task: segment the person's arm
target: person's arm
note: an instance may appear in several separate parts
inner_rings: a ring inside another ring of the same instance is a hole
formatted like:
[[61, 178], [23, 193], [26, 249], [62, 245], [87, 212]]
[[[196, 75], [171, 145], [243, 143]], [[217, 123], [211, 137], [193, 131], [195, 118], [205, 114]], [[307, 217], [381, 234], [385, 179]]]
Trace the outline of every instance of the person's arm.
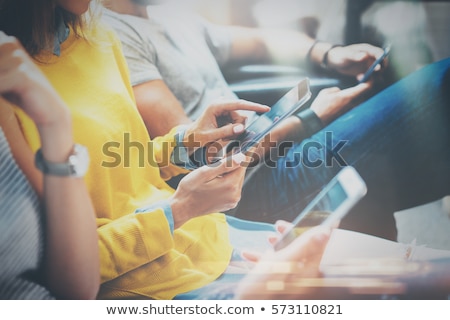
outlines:
[[181, 104], [167, 86], [163, 80], [153, 80], [133, 86], [134, 93], [138, 109], [143, 119], [152, 140], [156, 137], [165, 135], [172, 129], [177, 126], [185, 124], [190, 124], [192, 121], [186, 114]]
[[354, 76], [364, 73], [375, 60], [383, 54], [383, 50], [378, 47], [364, 43], [346, 46], [340, 46], [324, 41], [318, 41], [301, 32], [283, 29], [261, 28], [252, 28], [231, 26], [230, 29], [232, 46], [231, 49], [230, 60], [258, 63], [263, 63], [268, 62], [275, 63], [280, 62], [285, 64], [304, 65], [312, 65], [318, 67], [325, 68], [345, 75]]
[[280, 61], [293, 64], [304, 63], [309, 51], [315, 40], [305, 34], [295, 31], [264, 28], [254, 28], [235, 26], [230, 26], [229, 28], [231, 35], [231, 49], [230, 60], [258, 63], [263, 63]]
[[[269, 134], [263, 140], [252, 152], [253, 164], [257, 163], [263, 159], [269, 157], [276, 159], [280, 154], [279, 148], [282, 144], [300, 142], [314, 134], [351, 109], [363, 101], [370, 94], [373, 82], [369, 81], [346, 89], [340, 89], [336, 87], [328, 88], [321, 90], [311, 105], [307, 112], [312, 112], [314, 119], [301, 117], [302, 113], [297, 116], [292, 116], [285, 119]], [[311, 121], [318, 122], [312, 124]]]
[[[82, 178], [66, 177], [57, 177], [45, 173], [43, 180], [44, 184], [44, 200], [46, 215], [46, 254], [45, 265], [47, 285], [57, 296], [65, 298], [92, 299], [96, 297], [99, 284], [99, 261], [94, 210]], [[54, 122], [38, 125], [42, 143], [42, 154], [46, 160], [57, 163], [66, 162], [74, 144], [71, 132], [71, 122], [68, 111], [62, 113]]]
[[[315, 227], [302, 234], [286, 247], [278, 251], [270, 251], [261, 257], [249, 274], [240, 281], [235, 293], [235, 299], [245, 300], [246, 299], [262, 299], [266, 300], [285, 299], [307, 299], [312, 292], [313, 288], [307, 286], [307, 281], [302, 288], [297, 285], [305, 278], [309, 279], [321, 277], [319, 267], [321, 258], [324, 252], [331, 233], [330, 229], [319, 227]], [[270, 285], [271, 284], [276, 284], [276, 286]]]
[[175, 247], [174, 231], [193, 218], [229, 209], [235, 206], [240, 199], [241, 189], [245, 174], [245, 168], [241, 164], [245, 157], [239, 154], [233, 161], [224, 162], [214, 167], [206, 166], [192, 172], [182, 179], [175, 193], [167, 199], [151, 205], [148, 209], [144, 208], [116, 220], [102, 219], [97, 219], [101, 262], [101, 283], [107, 282], [149, 263], [155, 262]]
[[[191, 165], [187, 171], [185, 166], [172, 162], [175, 148], [183, 148], [188, 158], [191, 155], [197, 150], [207, 146], [212, 148], [207, 148], [206, 154], [210, 157], [217, 154], [211, 151], [216, 146], [221, 146], [225, 143], [243, 132], [245, 128], [246, 117], [241, 114], [240, 111], [267, 112], [270, 108], [260, 104], [242, 100], [231, 100], [227, 101], [219, 99], [218, 101], [212, 104], [202, 113], [197, 120], [183, 128], [183, 137], [182, 141], [177, 142], [176, 134], [180, 131], [180, 126], [173, 128], [169, 133], [164, 136], [158, 137], [152, 140], [152, 148], [155, 159], [160, 169], [161, 177], [166, 180], [181, 173], [185, 173], [197, 167], [191, 168]], [[178, 159], [180, 154], [178, 149], [176, 159]], [[207, 160], [205, 164], [210, 163]]]
[[223, 159], [213, 166], [204, 166], [192, 172], [181, 180], [178, 188], [173, 196], [170, 200], [170, 204], [172, 209], [175, 229], [194, 217], [199, 216], [213, 212], [224, 212], [234, 208], [239, 202], [246, 169], [245, 162], [246, 158], [243, 154], [239, 153], [229, 158]]
[[[117, 220], [103, 219], [97, 219], [101, 263], [101, 283], [112, 280], [145, 264], [150, 263], [163, 256], [174, 248], [174, 241], [173, 232], [185, 223], [193, 218], [216, 212], [220, 212], [235, 207], [240, 198], [246, 167], [240, 164], [247, 158], [239, 154], [232, 159], [226, 159], [212, 166], [204, 166], [189, 173], [181, 181], [174, 194], [166, 200], [151, 204], [148, 208], [140, 209]], [[231, 121], [239, 121], [243, 119], [233, 117], [235, 109], [255, 109], [259, 111], [268, 111], [267, 107], [253, 103], [241, 101], [219, 103], [209, 108], [199, 120], [189, 126], [188, 135], [197, 136], [199, 146], [213, 140], [234, 134], [232, 128], [241, 124]], [[174, 129], [166, 135], [152, 140], [152, 148], [155, 159], [160, 166], [161, 176], [166, 179], [181, 170], [185, 170], [170, 163], [170, 156], [175, 145]], [[217, 119], [223, 116], [232, 122], [227, 125], [217, 128]]]
[[[32, 181], [43, 181], [42, 196], [46, 217], [44, 270], [46, 278], [46, 285], [51, 292], [58, 297], [68, 299], [95, 299], [99, 286], [99, 261], [94, 210], [82, 178], [50, 176], [46, 174], [42, 177], [28, 177]], [[68, 109], [44, 76], [32, 61], [17, 40], [0, 32], [0, 96], [24, 110], [36, 124], [41, 140], [43, 157], [47, 160], [54, 162], [65, 162], [71, 152], [74, 145], [70, 115]], [[13, 156], [18, 158], [17, 163], [31, 167], [29, 152], [17, 152], [18, 148], [12, 147]], [[12, 129], [15, 125], [9, 121], [5, 127], [14, 134], [18, 128]], [[14, 139], [8, 141], [12, 146], [16, 143]], [[26, 169], [26, 174], [30, 175], [32, 171]], [[35, 170], [33, 174], [42, 174]], [[11, 137], [11, 132], [4, 135]]]

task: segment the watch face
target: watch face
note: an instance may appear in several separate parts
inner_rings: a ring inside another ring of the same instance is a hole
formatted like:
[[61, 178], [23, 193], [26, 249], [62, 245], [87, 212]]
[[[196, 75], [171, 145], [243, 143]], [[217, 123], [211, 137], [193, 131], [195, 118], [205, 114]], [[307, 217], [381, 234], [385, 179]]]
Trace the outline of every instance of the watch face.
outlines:
[[88, 169], [89, 165], [89, 156], [87, 148], [81, 145], [77, 144], [75, 144], [74, 149], [74, 154], [71, 155], [68, 160], [69, 163], [74, 176], [80, 177], [84, 176]]

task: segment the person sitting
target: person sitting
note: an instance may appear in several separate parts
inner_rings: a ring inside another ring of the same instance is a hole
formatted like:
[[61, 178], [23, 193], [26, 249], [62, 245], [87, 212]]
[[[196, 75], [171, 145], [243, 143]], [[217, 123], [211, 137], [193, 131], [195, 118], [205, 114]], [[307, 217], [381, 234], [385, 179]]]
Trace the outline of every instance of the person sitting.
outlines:
[[[218, 96], [235, 97], [224, 81], [219, 67], [226, 61], [243, 57], [268, 60], [273, 50], [267, 50], [267, 41], [260, 29], [223, 26], [214, 25], [184, 12], [172, 11], [173, 7], [155, 6], [148, 6], [149, 2], [126, 0], [106, 0], [102, 2], [107, 9], [103, 12], [103, 20], [115, 30], [120, 37], [130, 70], [131, 79], [138, 106], [151, 135], [153, 130], [159, 131], [158, 126], [168, 127], [187, 123], [196, 117], [193, 109], [201, 105], [200, 100], [210, 101]], [[342, 90], [331, 88], [322, 91], [310, 108], [320, 120], [315, 130], [305, 130], [304, 123], [296, 117], [291, 117], [271, 135], [271, 141], [287, 141], [298, 143], [291, 153], [295, 160], [291, 159], [290, 163], [300, 163], [299, 156], [304, 154], [302, 148], [311, 144], [311, 140], [306, 140], [303, 144], [299, 143], [316, 131], [318, 127], [325, 127], [334, 120], [372, 95], [373, 83], [366, 83]], [[318, 43], [322, 46], [316, 48], [315, 41], [300, 33], [280, 34], [277, 30], [278, 39], [298, 38], [275, 47], [283, 52], [294, 55], [291, 61], [304, 62], [309, 53], [313, 64], [322, 64], [324, 56], [332, 67], [347, 75], [359, 76], [377, 56], [381, 55], [382, 49], [365, 44], [344, 47], [334, 47], [330, 44]], [[373, 190], [354, 212], [366, 212], [367, 214], [352, 214], [343, 222], [345, 227], [360, 228], [366, 232], [395, 240], [397, 232], [392, 214], [393, 210], [410, 207], [396, 204], [389, 200], [389, 210], [385, 204], [380, 208], [380, 201], [372, 199]], [[280, 209], [272, 210], [268, 204], [251, 207], [245, 205], [249, 198], [256, 202], [261, 198], [249, 191], [259, 185], [267, 185], [267, 177], [273, 175], [273, 170], [262, 170], [267, 173], [258, 173], [264, 183], [255, 178], [248, 178], [244, 186], [245, 199], [239, 204], [238, 208], [229, 213], [245, 219], [272, 222], [276, 220]], [[302, 190], [294, 188], [289, 197], [293, 200], [283, 201], [285, 207], [292, 207], [288, 218], [292, 218], [305, 203], [294, 205], [296, 194], [303, 194]], [[385, 164], [385, 172], [390, 172], [393, 159], [388, 161], [389, 156], [370, 150], [373, 157], [377, 159], [381, 158]], [[185, 42], [185, 34], [179, 30], [191, 30], [192, 37], [196, 37], [195, 51], [191, 50], [191, 42]], [[326, 137], [323, 129], [320, 138], [314, 137], [313, 142], [318, 141], [320, 146], [326, 146]], [[285, 169], [287, 157], [283, 157], [274, 166]], [[385, 105], [384, 99], [391, 99], [384, 94], [376, 99], [378, 105]], [[382, 198], [390, 198], [389, 193], [404, 193], [393, 188], [384, 194]], [[281, 181], [291, 180], [284, 169], [279, 169], [283, 172]], [[201, 82], [199, 94], [194, 94], [196, 84]], [[209, 57], [195, 63], [197, 55]], [[333, 169], [326, 179], [330, 179], [337, 171]], [[354, 66], [349, 70], [338, 66]], [[327, 55], [320, 48], [330, 49]], [[208, 89], [209, 85], [215, 86], [216, 91]], [[380, 189], [381, 182], [377, 182], [375, 189]], [[206, 61], [214, 65], [205, 68]], [[393, 179], [388, 176], [384, 176], [387, 182]], [[243, 43], [245, 49], [244, 54], [240, 49]], [[291, 49], [291, 45], [301, 47]], [[375, 219], [379, 215], [385, 219]], [[260, 159], [266, 155], [258, 154]], [[266, 190], [260, 194], [271, 192]], [[252, 170], [253, 176], [257, 170]], [[190, 68], [185, 72], [179, 71]], [[371, 119], [364, 119], [372, 123]], [[340, 140], [336, 139], [337, 146]], [[315, 177], [309, 179], [316, 181]], [[385, 223], [383, 228], [381, 221]]]
[[[0, 195], [2, 207], [0, 211], [0, 224], [2, 228], [0, 246], [0, 299], [84, 299], [95, 299], [99, 290], [100, 278], [95, 214], [88, 193], [81, 177], [84, 172], [79, 171], [77, 176], [67, 168], [59, 167], [58, 174], [44, 169], [39, 181], [33, 179], [34, 185], [27, 178], [36, 168], [33, 164], [21, 160], [32, 156], [28, 151], [21, 132], [17, 130], [17, 122], [11, 109], [5, 108], [5, 98], [16, 103], [30, 118], [36, 125], [38, 132], [36, 138], [40, 139], [42, 145], [39, 154], [50, 163], [65, 163], [75, 150], [67, 108], [43, 76], [33, 64], [27, 64], [27, 68], [20, 70], [23, 60], [15, 58], [18, 48], [0, 31]], [[35, 77], [33, 85], [37, 82], [42, 89], [39, 95], [32, 95], [38, 91], [28, 91], [29, 84], [22, 81], [29, 79], [28, 72]], [[15, 154], [19, 162], [14, 161], [13, 154]]]
[[[248, 189], [241, 190], [245, 174], [246, 155], [239, 154], [210, 166], [203, 166], [193, 170], [183, 178], [175, 191], [163, 180], [188, 170], [170, 160], [175, 149], [185, 147], [193, 135], [201, 147], [217, 140], [230, 138], [242, 132], [244, 119], [237, 110], [265, 112], [269, 107], [245, 101], [222, 101], [211, 106], [190, 126], [173, 128], [167, 135], [151, 140], [142, 116], [137, 109], [120, 43], [113, 32], [92, 20], [87, 28], [82, 19], [91, 1], [58, 0], [56, 7], [34, 6], [32, 11], [39, 20], [17, 18], [27, 14], [16, 1], [5, 1], [0, 8], [0, 29], [19, 38], [68, 107], [72, 116], [74, 140], [88, 147], [93, 162], [84, 178], [96, 213], [99, 243], [101, 286], [98, 298], [137, 298], [170, 299], [180, 297], [195, 297], [195, 291], [211, 284], [218, 283], [227, 276], [227, 269], [241, 248], [232, 244], [254, 236], [252, 232], [242, 232], [239, 239], [232, 239], [231, 230], [232, 218], [220, 213], [236, 206], [248, 206], [250, 215], [256, 220], [264, 217], [291, 220], [292, 214], [326, 184], [345, 163], [333, 161], [329, 166], [327, 161], [338, 159], [338, 141], [348, 141], [346, 148], [342, 148], [342, 159], [355, 166], [367, 182], [372, 201], [387, 211], [448, 192], [449, 151], [441, 147], [448, 142], [447, 108], [448, 94], [444, 89], [448, 83], [448, 60], [431, 65], [340, 116], [347, 110], [344, 97], [329, 103], [329, 90], [315, 98], [311, 107], [328, 116], [328, 127], [313, 136], [316, 148], [309, 163], [296, 161], [310, 139], [294, 145], [286, 156], [278, 158], [276, 167], [264, 167], [253, 176], [258, 182]], [[54, 106], [46, 91], [47, 83], [37, 76], [34, 64], [17, 40], [5, 37], [1, 59], [16, 61], [13, 70], [4, 74], [10, 89], [16, 89], [32, 102], [44, 96], [45, 105]], [[18, 163], [23, 167], [31, 166], [32, 159], [25, 157], [23, 150], [32, 155], [41, 147], [33, 121], [16, 106], [5, 105], [14, 110], [18, 123], [10, 123], [23, 134], [26, 144], [19, 148], [17, 140], [9, 141]], [[358, 217], [377, 222], [376, 231], [384, 231], [389, 224], [389, 216], [379, 212], [362, 212]], [[253, 226], [274, 231], [274, 225], [248, 221]], [[26, 174], [30, 181], [39, 181], [40, 173], [35, 170]], [[49, 16], [52, 27], [42, 30], [42, 16]], [[423, 166], [429, 153], [437, 159], [432, 166]], [[415, 143], [405, 144], [412, 129]], [[347, 90], [360, 90], [370, 87], [368, 83]], [[426, 87], [422, 86], [424, 79], [432, 79]], [[30, 36], [36, 34], [47, 35], [37, 39]], [[11, 103], [21, 103], [21, 99], [11, 99]], [[388, 165], [395, 165], [395, 176]], [[18, 75], [20, 81], [8, 81]], [[427, 149], [428, 155], [417, 151]], [[27, 26], [17, 24], [26, 20]], [[53, 21], [61, 22], [53, 27]], [[387, 157], [380, 161], [379, 155]]]
[[[189, 174], [182, 185], [175, 191], [164, 182], [164, 178], [187, 170], [171, 164], [168, 157], [176, 144], [175, 129], [168, 135], [151, 141], [135, 103], [119, 41], [111, 31], [91, 20], [85, 20], [91, 1], [65, 1], [59, 0], [55, 8], [50, 2], [47, 6], [36, 5], [30, 0], [31, 11], [24, 11], [16, 1], [3, 1], [0, 10], [0, 29], [19, 38], [31, 56], [32, 60], [17, 39], [0, 33], [0, 56], [2, 63], [1, 73], [2, 95], [9, 101], [1, 100], [2, 112], [15, 115], [7, 118], [7, 126], [18, 135], [8, 140], [14, 157], [38, 193], [42, 190], [43, 173], [35, 168], [33, 156], [40, 148], [54, 148], [68, 156], [70, 152], [65, 145], [67, 136], [51, 130], [47, 130], [58, 143], [44, 145], [46, 140], [40, 140], [41, 122], [73, 132], [74, 140], [88, 148], [92, 162], [84, 178], [96, 215], [101, 286], [98, 298], [147, 297], [157, 299], [169, 299], [214, 281], [223, 273], [230, 260], [232, 248], [229, 242], [227, 222], [224, 215], [216, 212], [232, 208], [238, 200], [245, 168], [240, 166], [244, 156], [238, 156], [231, 164], [224, 161], [221, 166], [201, 168]], [[239, 123], [220, 128], [211, 128], [211, 120], [222, 114], [232, 114], [236, 108], [265, 112], [267, 107], [248, 102], [223, 102], [211, 108], [197, 128], [197, 132], [229, 134]], [[58, 162], [64, 161], [45, 151], [47, 161]], [[69, 107], [71, 118], [63, 112], [60, 99]], [[35, 107], [29, 115], [20, 108], [29, 104]], [[25, 17], [19, 21], [27, 21], [27, 26], [19, 25], [14, 17]], [[82, 201], [70, 201], [73, 206], [84, 205]], [[114, 164], [117, 155], [122, 156], [118, 164]], [[52, 85], [61, 98], [55, 97]], [[82, 241], [83, 246], [97, 248]], [[148, 148], [146, 153], [140, 152], [144, 146]], [[51, 16], [42, 21], [41, 16]], [[59, 221], [59, 216], [49, 221]], [[81, 179], [73, 179], [77, 183], [81, 183]], [[198, 196], [205, 199], [199, 203]], [[26, 16], [32, 11], [32, 18]]]
[[[98, 249], [93, 207], [81, 177], [87, 168], [78, 166], [61, 170], [60, 160], [66, 157], [64, 144], [71, 145], [70, 118], [67, 114], [67, 109], [36, 69], [28, 70], [33, 75], [37, 75], [49, 96], [54, 98], [53, 103], [46, 103], [42, 96], [35, 100], [26, 99], [27, 88], [19, 88], [20, 81], [28, 77], [21, 74], [17, 64], [11, 64], [10, 54], [15, 52], [4, 48], [12, 43], [0, 32], [0, 53], [4, 54], [0, 60], [0, 78], [8, 74], [8, 80], [16, 80], [11, 83], [4, 81], [0, 87], [0, 96], [5, 96], [9, 100], [20, 101], [19, 105], [35, 120], [41, 132], [40, 139], [47, 148], [42, 151], [44, 161], [50, 158], [53, 162], [42, 162], [49, 167], [37, 165], [40, 169], [45, 168], [44, 181], [33, 188], [15, 160], [7, 139], [16, 141], [14, 147], [20, 147], [21, 134], [15, 131], [13, 110], [4, 107], [6, 103], [1, 97], [0, 130], [0, 192], [3, 207], [0, 219], [8, 228], [4, 230], [0, 247], [0, 298], [17, 300], [28, 299], [38, 300], [49, 299], [95, 299], [99, 288]], [[262, 265], [267, 269], [266, 262], [274, 268], [279, 263], [293, 263], [308, 260], [318, 273], [317, 257], [321, 256], [331, 230], [323, 229], [302, 236], [302, 240], [292, 244], [288, 249], [261, 258]], [[260, 271], [251, 278], [242, 280], [242, 288], [232, 293], [234, 298], [245, 299], [257, 292], [259, 297], [275, 297], [279, 293], [264, 289], [265, 282], [275, 276], [280, 281], [280, 274], [272, 275], [272, 268], [266, 272]], [[80, 163], [84, 160], [80, 154], [74, 154], [70, 157], [79, 156]], [[255, 292], [253, 286], [263, 286]], [[42, 193], [40, 198], [36, 192], [36, 188]], [[15, 151], [26, 152], [26, 148]], [[36, 170], [32, 166], [27, 170]], [[62, 152], [62, 158], [57, 155]]]
[[[151, 137], [159, 136], [167, 133], [174, 127], [197, 119], [204, 109], [220, 97], [236, 100], [236, 96], [227, 83], [222, 72], [223, 66], [241, 61], [247, 63], [262, 63], [282, 61], [287, 64], [309, 66], [326, 66], [328, 72], [354, 77], [365, 72], [375, 59], [382, 54], [382, 49], [371, 45], [362, 43], [348, 46], [335, 46], [329, 43], [317, 41], [303, 33], [286, 30], [274, 30], [233, 26], [224, 26], [213, 24], [192, 13], [182, 12], [171, 6], [157, 5], [148, 6], [152, 1], [126, 0], [103, 0], [105, 8], [102, 17], [103, 21], [112, 26], [120, 38], [130, 71], [131, 81], [139, 110], [143, 115]], [[356, 101], [360, 97], [355, 95], [349, 98]]]

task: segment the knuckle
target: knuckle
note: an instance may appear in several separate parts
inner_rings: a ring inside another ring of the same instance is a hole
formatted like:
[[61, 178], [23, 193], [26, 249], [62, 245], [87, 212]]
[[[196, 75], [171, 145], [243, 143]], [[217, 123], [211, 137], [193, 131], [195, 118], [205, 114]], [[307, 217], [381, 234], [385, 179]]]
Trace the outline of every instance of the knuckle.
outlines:
[[232, 198], [233, 202], [239, 202], [241, 198], [241, 189], [238, 185], [234, 184], [232, 188]]
[[200, 146], [210, 134], [208, 131], [198, 131], [191, 137], [189, 138], [192, 139], [188, 142], [193, 146]]
[[250, 104], [252, 103], [248, 101], [241, 98], [237, 100], [236, 103], [237, 104], [243, 106], [245, 106]]
[[237, 187], [235, 183], [231, 181], [226, 185], [225, 190], [226, 194], [227, 192], [228, 198], [229, 199], [231, 200], [229, 201], [234, 201], [237, 196]]
[[230, 210], [234, 208], [238, 205], [238, 202], [232, 201], [230, 202], [226, 204], [225, 204], [224, 208], [225, 206], [225, 210]]
[[318, 95], [319, 96], [322, 98], [330, 98], [328, 97], [336, 93], [336, 89], [332, 87], [330, 88], [326, 88], [321, 90]]
[[330, 92], [334, 93], [338, 93], [343, 91], [338, 87], [332, 87], [328, 89], [330, 90]]
[[218, 101], [215, 101], [213, 102], [207, 107], [206, 112], [213, 113], [219, 108], [220, 104]]

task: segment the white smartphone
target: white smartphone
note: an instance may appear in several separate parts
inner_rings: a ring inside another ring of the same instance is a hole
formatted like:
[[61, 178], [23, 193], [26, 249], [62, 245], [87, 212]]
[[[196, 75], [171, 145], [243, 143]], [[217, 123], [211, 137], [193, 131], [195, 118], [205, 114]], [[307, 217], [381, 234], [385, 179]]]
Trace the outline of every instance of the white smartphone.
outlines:
[[282, 249], [290, 243], [303, 232], [312, 227], [320, 225], [332, 226], [339, 222], [350, 210], [367, 192], [366, 184], [356, 170], [352, 166], [347, 166], [342, 169], [321, 191], [296, 218], [292, 223], [292, 227], [283, 234], [279, 240], [275, 243], [274, 248], [276, 250]]

